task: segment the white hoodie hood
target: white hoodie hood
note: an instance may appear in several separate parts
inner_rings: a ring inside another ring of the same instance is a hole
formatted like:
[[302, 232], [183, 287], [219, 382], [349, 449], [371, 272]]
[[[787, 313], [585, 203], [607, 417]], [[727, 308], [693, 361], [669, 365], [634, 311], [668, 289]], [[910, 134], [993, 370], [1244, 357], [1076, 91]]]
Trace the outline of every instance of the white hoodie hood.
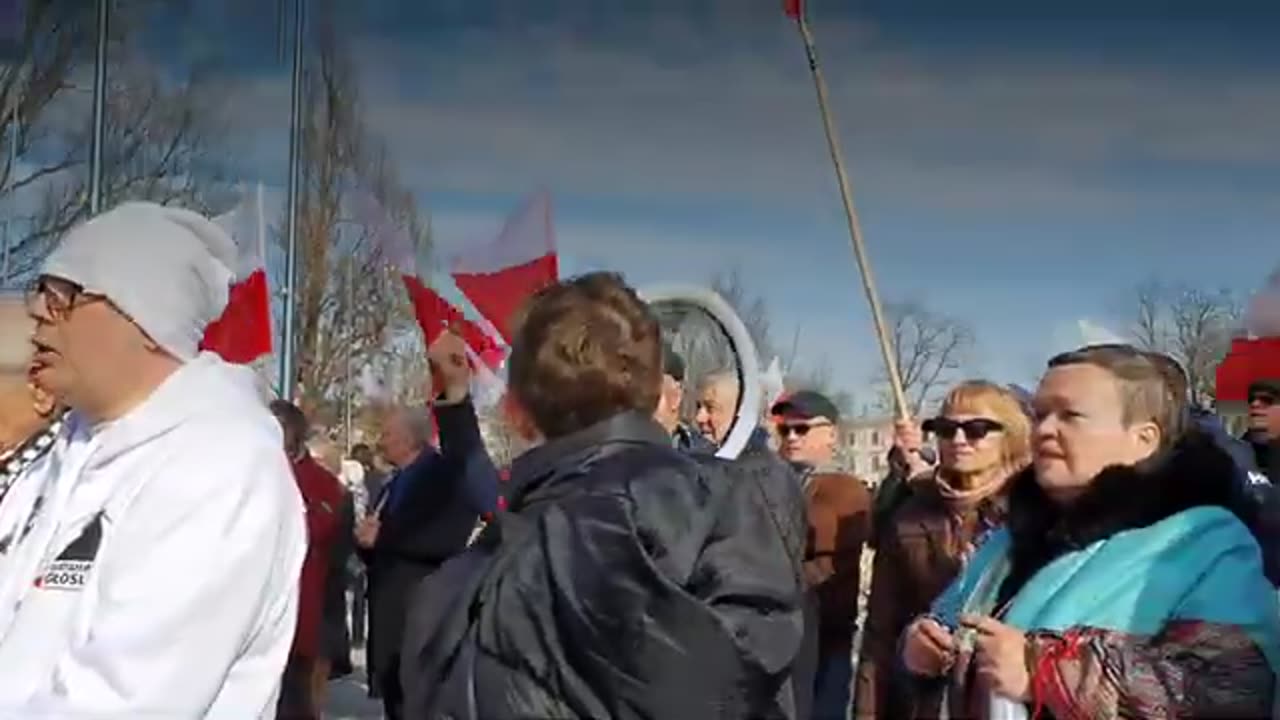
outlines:
[[71, 489], [40, 520], [50, 530], [36, 547], [22, 549], [39, 557], [36, 585], [28, 591], [7, 634], [0, 636], [0, 667], [7, 668], [0, 692], [0, 708], [23, 717], [173, 717], [249, 718], [271, 717], [294, 628], [298, 576], [306, 546], [305, 511], [283, 449], [279, 426], [262, 401], [253, 372], [205, 352], [184, 365], [137, 408], [119, 420], [92, 429], [74, 415], [57, 458], [55, 486]]

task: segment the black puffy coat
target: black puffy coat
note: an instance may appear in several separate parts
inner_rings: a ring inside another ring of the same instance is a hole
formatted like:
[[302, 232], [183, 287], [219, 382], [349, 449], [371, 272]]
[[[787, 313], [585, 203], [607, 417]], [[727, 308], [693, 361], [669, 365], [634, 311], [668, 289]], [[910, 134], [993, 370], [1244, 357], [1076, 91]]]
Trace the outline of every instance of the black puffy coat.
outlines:
[[626, 414], [528, 452], [513, 463], [510, 503], [469, 550], [422, 583], [410, 609], [401, 676], [407, 694], [406, 717], [502, 720], [521, 718], [651, 718], [655, 720], [795, 717], [790, 674], [802, 637], [804, 500], [798, 484], [781, 464], [734, 464], [680, 453], [657, 424], [640, 414]]

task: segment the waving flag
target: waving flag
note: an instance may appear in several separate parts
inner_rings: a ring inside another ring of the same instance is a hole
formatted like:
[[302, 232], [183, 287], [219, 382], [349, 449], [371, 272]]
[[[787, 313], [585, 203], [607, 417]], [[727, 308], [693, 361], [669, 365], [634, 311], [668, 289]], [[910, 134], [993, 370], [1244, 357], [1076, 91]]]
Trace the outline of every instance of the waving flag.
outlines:
[[785, 392], [785, 382], [779, 359], [776, 355], [770, 363], [761, 378], [764, 403], [764, 407], [769, 408], [778, 401]]
[[200, 348], [215, 352], [229, 362], [247, 364], [272, 351], [272, 337], [270, 296], [265, 267], [265, 246], [266, 224], [263, 206], [263, 189], [260, 183], [256, 191], [229, 212], [214, 219], [236, 241], [239, 252], [239, 265], [236, 282], [230, 287], [229, 301], [221, 316], [207, 327]]
[[784, 0], [784, 12], [790, 17], [799, 19], [803, 11], [803, 0]]
[[455, 257], [452, 266], [452, 277], [456, 285], [476, 309], [488, 320], [507, 343], [512, 341], [510, 321], [526, 300], [541, 288], [556, 282], [559, 271], [552, 220], [551, 200], [547, 192], [538, 192], [508, 219], [498, 237], [489, 243], [471, 248]]
[[362, 199], [358, 212], [369, 229], [373, 245], [386, 263], [399, 273], [414, 309], [415, 317], [423, 333], [425, 344], [430, 345], [447, 329], [451, 328], [460, 335], [475, 354], [475, 358], [489, 368], [496, 370], [505, 358], [505, 351], [481, 325], [466, 317], [463, 311], [422, 280], [421, 273], [423, 248], [404, 227], [392, 219], [376, 198], [369, 196]]
[[1268, 279], [1266, 285], [1249, 300], [1244, 319], [1244, 325], [1249, 334], [1256, 337], [1280, 338], [1280, 267]]

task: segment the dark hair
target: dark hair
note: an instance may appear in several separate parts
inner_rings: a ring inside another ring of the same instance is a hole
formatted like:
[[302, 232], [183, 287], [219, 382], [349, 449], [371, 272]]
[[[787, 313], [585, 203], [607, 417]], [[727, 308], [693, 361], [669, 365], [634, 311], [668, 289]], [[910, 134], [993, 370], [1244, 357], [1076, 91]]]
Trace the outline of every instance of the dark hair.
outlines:
[[623, 412], [636, 411], [651, 414], [659, 399], [663, 364], [660, 326], [650, 309], [617, 273], [596, 272], [565, 280], [541, 290], [532, 297], [516, 322], [509, 369], [509, 387], [543, 435], [549, 439], [573, 433]]
[[374, 455], [370, 446], [364, 443], [358, 443], [352, 446], [351, 453], [351, 458], [363, 465], [370, 468], [374, 463]]
[[270, 404], [270, 410], [280, 423], [284, 436], [284, 444], [286, 452], [292, 457], [301, 451], [310, 431], [308, 420], [302, 410], [291, 402], [281, 399], [275, 399]]
[[[1120, 388], [1123, 419], [1126, 424], [1148, 421], [1154, 422], [1161, 431], [1161, 446], [1167, 448], [1181, 438], [1186, 429], [1189, 411], [1185, 377], [1180, 366], [1164, 356], [1142, 351], [1125, 344], [1102, 344], [1088, 346], [1055, 356], [1048, 363], [1049, 368], [1080, 364], [1088, 364], [1105, 370], [1114, 376]], [[1180, 393], [1176, 375], [1182, 377]]]

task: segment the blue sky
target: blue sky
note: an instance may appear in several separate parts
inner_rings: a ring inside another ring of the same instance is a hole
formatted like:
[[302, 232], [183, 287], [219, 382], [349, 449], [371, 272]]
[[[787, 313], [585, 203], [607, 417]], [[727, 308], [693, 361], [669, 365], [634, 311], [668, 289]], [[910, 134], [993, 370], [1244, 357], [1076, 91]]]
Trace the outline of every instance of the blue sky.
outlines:
[[[1280, 6], [1273, 2], [1167, 3], [1152, 2], [1043, 4], [810, 0], [811, 14], [877, 278], [886, 300], [912, 299], [973, 324], [979, 343], [966, 374], [1029, 383], [1048, 354], [1076, 341], [1081, 320], [1123, 330], [1123, 305], [1136, 284], [1150, 278], [1251, 291], [1280, 263], [1280, 47]], [[401, 174], [433, 218], [440, 242], [454, 246], [490, 235], [525, 194], [544, 186], [555, 194], [559, 238], [568, 269], [620, 268], [636, 283], [699, 282], [733, 267], [769, 301], [777, 334], [785, 342], [800, 323], [802, 358], [824, 363], [862, 400], [879, 358], [854, 264], [799, 37], [774, 0], [379, 0], [345, 5], [339, 26], [357, 64], [361, 109], [369, 129], [389, 146]], [[287, 72], [273, 50], [275, 9], [239, 0], [213, 13], [220, 22], [148, 31], [160, 48], [236, 47], [227, 113], [248, 180], [282, 181], [288, 104]]]

